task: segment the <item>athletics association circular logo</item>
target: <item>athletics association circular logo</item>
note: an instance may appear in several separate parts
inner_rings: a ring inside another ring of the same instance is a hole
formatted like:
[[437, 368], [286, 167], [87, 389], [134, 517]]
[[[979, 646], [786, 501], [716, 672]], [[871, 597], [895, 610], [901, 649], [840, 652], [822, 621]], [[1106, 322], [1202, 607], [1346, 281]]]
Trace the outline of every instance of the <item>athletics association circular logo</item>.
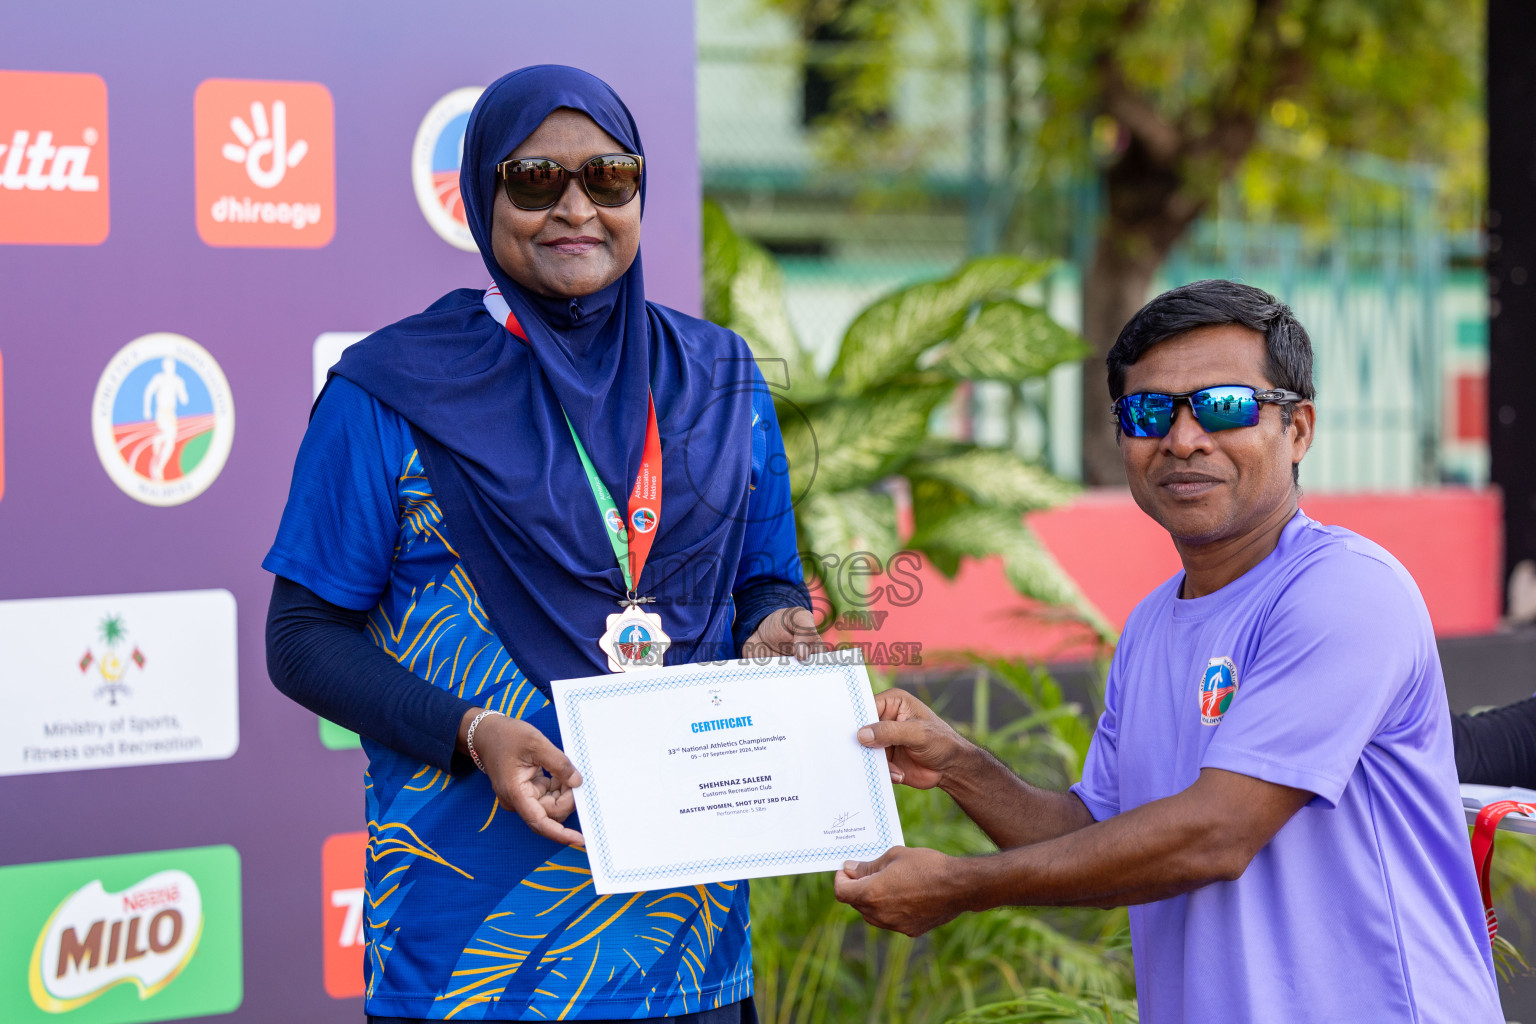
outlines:
[[1206, 726], [1219, 724], [1230, 706], [1238, 686], [1237, 668], [1230, 657], [1216, 657], [1210, 659], [1201, 681], [1200, 688], [1201, 720]]
[[604, 514], [605, 522], [610, 531], [616, 534], [621, 534], [625, 531], [624, 521], [617, 509], [609, 508]]
[[649, 631], [641, 624], [630, 624], [621, 629], [616, 646], [626, 660], [632, 662], [640, 661], [649, 655], [653, 639]]
[[471, 110], [484, 89], [477, 87], [463, 87], [450, 92], [435, 103], [423, 118], [414, 141], [411, 159], [412, 180], [416, 199], [427, 222], [442, 239], [462, 250], [474, 252], [477, 248], [468, 226], [459, 187], [459, 176], [465, 132]]
[[91, 408], [92, 428], [97, 454], [110, 479], [125, 493], [144, 504], [165, 507], [188, 502], [208, 489], [221, 472], [231, 449], [235, 423], [232, 395], [225, 375], [212, 355], [193, 340], [175, 333], [148, 333], [128, 343], [113, 356], [98, 381]]
[[642, 534], [648, 534], [656, 528], [656, 515], [647, 508], [641, 508], [632, 513], [631, 520], [635, 530]]

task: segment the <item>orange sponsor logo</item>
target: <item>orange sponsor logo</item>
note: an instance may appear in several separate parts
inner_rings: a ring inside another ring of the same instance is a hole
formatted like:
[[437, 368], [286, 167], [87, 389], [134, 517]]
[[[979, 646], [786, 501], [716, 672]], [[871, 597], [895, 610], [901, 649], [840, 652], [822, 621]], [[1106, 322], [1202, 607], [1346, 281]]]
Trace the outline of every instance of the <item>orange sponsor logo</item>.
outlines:
[[95, 74], [0, 71], [0, 243], [94, 245], [105, 241], [109, 231], [107, 92], [104, 80]]
[[330, 835], [322, 847], [323, 931], [323, 964], [325, 989], [330, 996], [338, 999], [364, 996], [363, 966], [365, 946], [364, 929], [367, 906], [364, 884], [364, 861], [368, 832], [358, 832]]
[[210, 79], [200, 83], [194, 98], [197, 228], [202, 239], [210, 246], [312, 248], [329, 244], [335, 232], [334, 113], [331, 93], [322, 83]]

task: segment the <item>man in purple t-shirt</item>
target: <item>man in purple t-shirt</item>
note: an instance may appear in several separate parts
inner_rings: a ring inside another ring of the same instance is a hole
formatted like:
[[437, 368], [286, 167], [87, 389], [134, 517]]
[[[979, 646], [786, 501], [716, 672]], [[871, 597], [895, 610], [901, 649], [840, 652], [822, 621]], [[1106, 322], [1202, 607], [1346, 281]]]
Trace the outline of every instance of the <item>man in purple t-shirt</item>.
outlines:
[[1230, 282], [1204, 281], [1162, 294], [1129, 321], [1107, 359], [1125, 469], [1137, 504], [1171, 534], [1184, 568], [1134, 609], [1115, 654], [1082, 781], [1065, 794], [1034, 789], [907, 694], [890, 690], [876, 698], [881, 721], [860, 731], [861, 743], [887, 748], [893, 780], [920, 788], [943, 787], [1003, 851], [969, 859], [899, 846], [872, 863], [849, 863], [835, 880], [837, 894], [875, 924], [915, 936], [960, 914], [1005, 904], [1129, 906], [1142, 1024], [1391, 1021], [1473, 1024], [1503, 1020], [1457, 787], [1446, 698], [1430, 620], [1414, 581], [1389, 553], [1347, 530], [1319, 525], [1298, 510], [1297, 468], [1314, 438], [1311, 342], [1288, 308], [1260, 290]]

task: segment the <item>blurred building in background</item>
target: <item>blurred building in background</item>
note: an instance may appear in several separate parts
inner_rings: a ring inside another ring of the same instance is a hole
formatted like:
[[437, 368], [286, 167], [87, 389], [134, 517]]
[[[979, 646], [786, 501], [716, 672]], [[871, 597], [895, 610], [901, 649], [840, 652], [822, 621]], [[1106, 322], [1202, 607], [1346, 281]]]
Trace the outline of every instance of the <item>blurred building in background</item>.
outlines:
[[[792, 322], [805, 346], [828, 361], [857, 310], [889, 289], [948, 272], [969, 254], [1009, 250], [1059, 261], [1038, 299], [1066, 326], [1081, 327], [1083, 271], [1092, 255], [1102, 191], [1091, 167], [1066, 174], [1036, 151], [1028, 94], [1039, 79], [1010, 19], [970, 0], [934, 0], [930, 17], [891, 28], [876, 46], [825, 14], [844, 5], [779, 3], [772, 0], [715, 0], [697, 5], [699, 133], [704, 189], [738, 227], [777, 254], [786, 276]], [[1251, 191], [1232, 181], [1173, 251], [1154, 281], [1157, 290], [1206, 277], [1231, 277], [1269, 289], [1293, 307], [1314, 338], [1319, 393], [1319, 438], [1303, 469], [1303, 483], [1313, 491], [1403, 490], [1443, 484], [1484, 485], [1488, 476], [1486, 389], [1488, 301], [1482, 264], [1481, 198], [1452, 196], [1436, 167], [1335, 150], [1329, 154], [1337, 186], [1323, 215], [1292, 223], [1256, 206]], [[1082, 477], [1082, 366], [1060, 367], [1040, 386], [976, 385], [964, 406], [941, 411], [937, 429], [1014, 449], [1072, 480]], [[863, 89], [860, 139], [853, 139], [836, 107], [838, 92]], [[1281, 125], [1302, 115], [1281, 101], [1270, 114]], [[1099, 146], [1104, 125], [1084, 120], [1082, 133]], [[1297, 131], [1302, 148], [1314, 136]]]

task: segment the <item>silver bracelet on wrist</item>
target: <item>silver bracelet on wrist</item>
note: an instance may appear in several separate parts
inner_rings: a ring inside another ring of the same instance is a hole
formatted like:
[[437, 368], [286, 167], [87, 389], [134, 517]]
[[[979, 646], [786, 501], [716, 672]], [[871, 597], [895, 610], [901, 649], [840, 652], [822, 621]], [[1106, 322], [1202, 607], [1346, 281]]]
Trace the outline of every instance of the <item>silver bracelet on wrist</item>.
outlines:
[[485, 717], [492, 715], [502, 715], [502, 712], [487, 709], [479, 712], [471, 721], [466, 734], [466, 747], [473, 762], [478, 770], [485, 772], [484, 766], [474, 747], [473, 740], [476, 728]]

